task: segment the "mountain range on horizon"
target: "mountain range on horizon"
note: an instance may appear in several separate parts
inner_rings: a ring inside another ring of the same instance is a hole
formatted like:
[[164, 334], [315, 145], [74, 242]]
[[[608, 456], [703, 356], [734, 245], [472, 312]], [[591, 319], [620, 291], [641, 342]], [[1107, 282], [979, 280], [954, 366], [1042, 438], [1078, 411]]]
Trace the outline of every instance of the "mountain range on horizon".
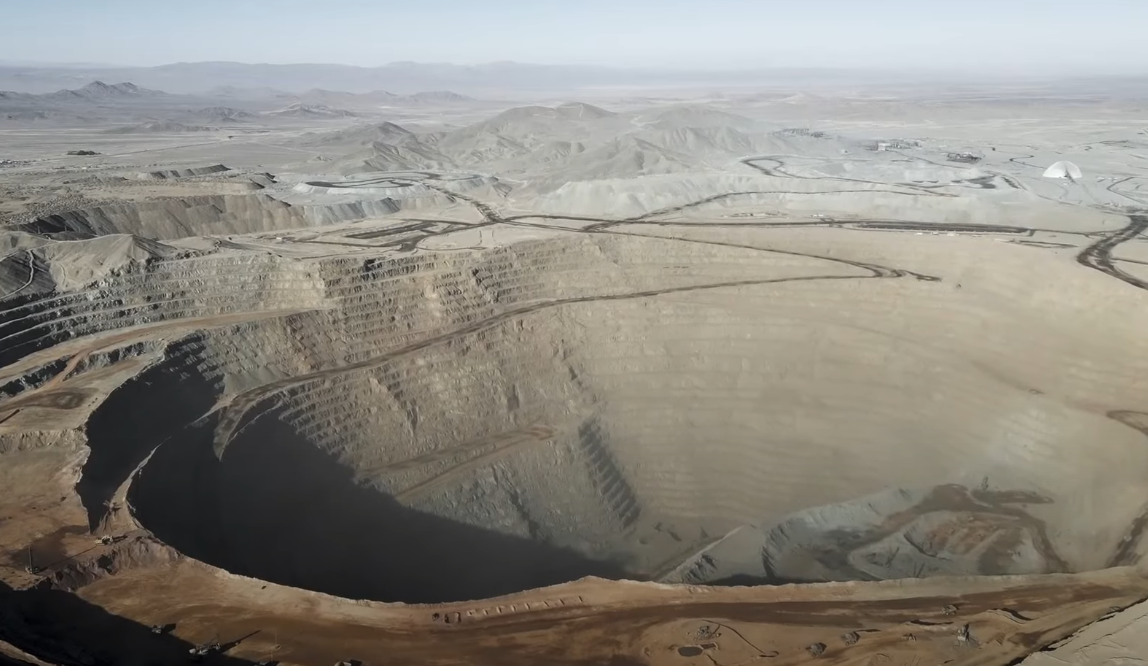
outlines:
[[[218, 88], [270, 88], [297, 93], [312, 89], [322, 89], [358, 93], [386, 90], [402, 95], [432, 90], [448, 90], [479, 96], [495, 91], [518, 90], [526, 92], [635, 86], [667, 88], [721, 86], [790, 87], [799, 84], [808, 88], [896, 84], [936, 79], [938, 73], [812, 68], [764, 68], [721, 71], [621, 68], [586, 65], [543, 65], [504, 61], [473, 65], [401, 61], [375, 67], [335, 64], [259, 64], [219, 61], [176, 63], [154, 66], [0, 65], [0, 90], [40, 94], [80, 88], [94, 81], [130, 81], [139, 86], [178, 94], [199, 93]], [[953, 81], [962, 81], [967, 75], [951, 74]]]

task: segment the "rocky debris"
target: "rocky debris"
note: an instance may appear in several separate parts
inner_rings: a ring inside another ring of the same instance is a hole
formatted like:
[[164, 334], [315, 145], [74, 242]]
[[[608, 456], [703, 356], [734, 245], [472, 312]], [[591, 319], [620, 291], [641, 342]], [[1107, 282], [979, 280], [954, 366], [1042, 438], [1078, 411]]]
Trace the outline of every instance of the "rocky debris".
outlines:
[[203, 660], [205, 657], [222, 652], [222, 645], [217, 641], [210, 642], [196, 646], [188, 650], [191, 661], [196, 662]]
[[947, 159], [954, 162], [963, 163], [974, 164], [978, 162], [982, 159], [981, 157], [972, 153], [964, 152], [952, 152], [947, 154]]
[[37, 219], [53, 215], [81, 209], [86, 209], [115, 203], [111, 200], [103, 199], [97, 200], [89, 198], [77, 192], [66, 191], [54, 197], [37, 202], [25, 204], [20, 212], [0, 216], [0, 227], [29, 223]]
[[966, 623], [957, 630], [956, 638], [959, 645], [970, 647], [976, 647], [980, 644], [972, 634], [970, 629], [970, 625]]

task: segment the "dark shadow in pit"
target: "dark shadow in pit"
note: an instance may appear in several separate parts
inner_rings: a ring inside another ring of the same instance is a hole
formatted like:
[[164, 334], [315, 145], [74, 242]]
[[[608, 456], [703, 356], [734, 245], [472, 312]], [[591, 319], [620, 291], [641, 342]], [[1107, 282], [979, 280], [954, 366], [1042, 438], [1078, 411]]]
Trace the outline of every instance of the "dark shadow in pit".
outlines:
[[[89, 664], [125, 666], [150, 666], [154, 664], [183, 664], [189, 662], [189, 651], [195, 646], [169, 633], [154, 634], [148, 627], [113, 614], [70, 593], [51, 589], [13, 590], [0, 582], [0, 639], [36, 658], [51, 664]], [[253, 662], [224, 654], [212, 655], [202, 663], [223, 666], [250, 666]], [[19, 661], [7, 662], [0, 655], [0, 663], [23, 664]], [[227, 627], [220, 627], [221, 634], [227, 636]]]
[[789, 583], [789, 581], [784, 581], [766, 576], [756, 576], [748, 574], [737, 574], [726, 577], [710, 581], [703, 583], [708, 586], [719, 587], [742, 587], [783, 585]]
[[273, 412], [253, 422], [226, 450], [221, 463], [214, 455], [212, 443], [213, 424], [188, 430], [162, 445], [133, 484], [129, 496], [138, 518], [154, 535], [189, 555], [238, 574], [345, 597], [414, 603], [434, 603], [480, 599], [591, 576], [618, 579], [626, 576], [618, 564], [588, 559], [572, 550], [476, 527], [404, 507], [387, 495], [355, 483], [354, 474], [281, 421]]
[[164, 362], [152, 366], [134, 379], [115, 390], [91, 415], [86, 428], [90, 453], [76, 489], [89, 518], [89, 529], [96, 529], [109, 510], [107, 502], [155, 446], [177, 433], [212, 408], [218, 392], [218, 388], [200, 373], [180, 370], [184, 359], [172, 354], [173, 347], [169, 347]]

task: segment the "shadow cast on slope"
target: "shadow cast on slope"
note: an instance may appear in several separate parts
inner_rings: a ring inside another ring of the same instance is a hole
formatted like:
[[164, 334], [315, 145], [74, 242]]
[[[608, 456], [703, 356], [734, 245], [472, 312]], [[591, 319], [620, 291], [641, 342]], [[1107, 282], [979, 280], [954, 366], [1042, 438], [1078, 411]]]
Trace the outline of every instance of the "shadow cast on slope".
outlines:
[[186, 554], [238, 574], [345, 597], [414, 603], [435, 603], [486, 598], [589, 576], [622, 579], [625, 571], [615, 563], [591, 560], [569, 549], [476, 527], [405, 507], [381, 492], [356, 484], [352, 471], [302, 437], [270, 412], [252, 424], [227, 449], [221, 462], [213, 453], [213, 424], [189, 429], [161, 446], [133, 483], [129, 497], [139, 519], [153, 534]]
[[[0, 583], [0, 639], [45, 662], [63, 666], [80, 665], [150, 666], [154, 664], [175, 664], [188, 663], [189, 651], [195, 646], [169, 633], [155, 634], [146, 626], [110, 613], [68, 592], [49, 589], [15, 591]], [[249, 666], [254, 662], [216, 653], [203, 663], [221, 666]], [[0, 655], [0, 664], [6, 663]]]
[[181, 358], [169, 348], [165, 361], [151, 367], [113, 392], [92, 414], [86, 426], [90, 455], [83, 468], [77, 491], [88, 514], [90, 529], [96, 529], [108, 512], [107, 503], [136, 468], [156, 446], [208, 411], [214, 403], [218, 392], [217, 387], [198, 372], [187, 372], [179, 369]]
[[[0, 369], [18, 361], [25, 357], [48, 348], [60, 342], [60, 332], [53, 333], [40, 326], [44, 323], [42, 317], [34, 315], [43, 307], [37, 302], [48, 297], [44, 294], [13, 295], [3, 300], [0, 309]], [[60, 309], [53, 315], [53, 319], [63, 320], [75, 314], [75, 310], [65, 305], [53, 304]]]

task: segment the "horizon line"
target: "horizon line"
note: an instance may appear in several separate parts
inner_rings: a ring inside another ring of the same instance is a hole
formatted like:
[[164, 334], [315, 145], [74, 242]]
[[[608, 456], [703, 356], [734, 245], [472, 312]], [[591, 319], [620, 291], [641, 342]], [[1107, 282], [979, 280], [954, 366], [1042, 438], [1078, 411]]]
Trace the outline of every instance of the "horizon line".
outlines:
[[[871, 66], [823, 65], [761, 65], [745, 67], [704, 67], [613, 65], [571, 62], [565, 63], [539, 63], [510, 60], [498, 60], [473, 63], [459, 63], [444, 61], [397, 60], [375, 65], [362, 65], [334, 62], [253, 62], [234, 60], [195, 60], [177, 61], [154, 64], [94, 63], [0, 60], [0, 67], [8, 68], [89, 70], [94, 69], [154, 69], [177, 66], [208, 65], [237, 65], [249, 67], [335, 67], [364, 70], [373, 70], [404, 66], [433, 66], [467, 68], [482, 68], [498, 66], [510, 66], [540, 68], [572, 68], [626, 72], [701, 73], [725, 73], [779, 71], [818, 72], [871, 72], [920, 74], [927, 73], [971, 73], [971, 71], [954, 67]], [[1141, 74], [1111, 74], [1120, 77], [1148, 75], [1148, 68]], [[1053, 73], [1039, 72], [1046, 76]]]

